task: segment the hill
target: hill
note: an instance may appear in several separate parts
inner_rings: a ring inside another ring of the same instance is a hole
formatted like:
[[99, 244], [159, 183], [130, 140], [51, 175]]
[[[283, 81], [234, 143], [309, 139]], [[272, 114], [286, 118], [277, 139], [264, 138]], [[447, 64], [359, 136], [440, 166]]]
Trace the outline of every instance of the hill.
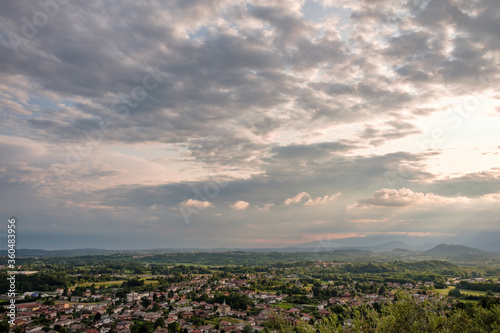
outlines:
[[461, 245], [445, 244], [439, 244], [433, 248], [428, 250], [423, 253], [429, 255], [451, 256], [455, 255], [474, 254], [487, 254], [483, 251], [478, 249], [465, 246]]
[[500, 232], [496, 231], [464, 231], [451, 238], [445, 241], [446, 243], [451, 244], [460, 244], [471, 247], [480, 249], [486, 251], [493, 251], [500, 252]]

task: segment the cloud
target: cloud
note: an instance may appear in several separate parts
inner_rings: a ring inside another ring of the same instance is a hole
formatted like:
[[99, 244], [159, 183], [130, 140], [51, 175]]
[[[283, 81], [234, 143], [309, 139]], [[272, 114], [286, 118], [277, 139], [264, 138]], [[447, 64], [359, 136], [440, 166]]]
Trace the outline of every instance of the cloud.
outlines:
[[[0, 96], [2, 131], [0, 138], [0, 209], [8, 216], [14, 207], [25, 215], [25, 224], [35, 240], [40, 232], [58, 224], [60, 232], [86, 232], [102, 221], [89, 238], [104, 239], [98, 232], [123, 230], [123, 240], [137, 234], [137, 220], [161, 236], [169, 232], [171, 244], [228, 244], [251, 227], [266, 229], [266, 235], [254, 235], [274, 246], [276, 237], [293, 244], [314, 234], [337, 232], [348, 234], [354, 231], [351, 221], [380, 221], [376, 223], [359, 223], [355, 232], [415, 232], [416, 227], [428, 232], [456, 230], [460, 224], [474, 223], [483, 228], [498, 228], [497, 192], [500, 184], [497, 155], [491, 154], [500, 123], [498, 108], [500, 40], [496, 0], [365, 1], [321, 0], [322, 12], [315, 13], [308, 1], [279, 0], [267, 1], [109, 1], [91, 0], [64, 4], [32, 38], [22, 37], [24, 20], [42, 9], [36, 1], [4, 0], [0, 17]], [[177, 210], [179, 204], [198, 209], [187, 227]], [[448, 140], [425, 146], [436, 129], [455, 127], [445, 133]], [[14, 34], [23, 38], [15, 51], [11, 39]], [[456, 148], [466, 146], [477, 147], [477, 155]], [[322, 221], [307, 230], [299, 228], [308, 221]], [[242, 215], [232, 210], [246, 205], [233, 201], [248, 203]], [[150, 233], [139, 236], [149, 246]], [[114, 237], [118, 247], [126, 243]], [[156, 239], [162, 247], [165, 239]], [[225, 180], [225, 185], [212, 181]]]
[[379, 146], [383, 144], [392, 140], [403, 138], [410, 135], [419, 134], [423, 133], [415, 125], [410, 123], [406, 121], [398, 120], [392, 120], [386, 122], [382, 124], [370, 125], [372, 124], [365, 125], [361, 137], [364, 139], [369, 139], [371, 145], [375, 146]]
[[322, 197], [312, 198], [311, 198], [303, 204], [306, 206], [313, 206], [318, 205], [325, 204], [329, 202], [333, 201], [341, 195], [341, 194], [339, 191], [338, 193], [330, 195], [326, 195]]
[[232, 205], [231, 204], [231, 208], [238, 210], [244, 210], [248, 208], [250, 204], [248, 202], [244, 201], [238, 201]]
[[500, 186], [500, 172], [496, 170], [488, 170], [486, 171], [478, 172], [451, 177], [447, 177], [443, 179], [435, 179], [429, 187], [430, 191], [446, 196], [461, 196], [476, 197], [495, 192]]
[[420, 201], [428, 195], [423, 193], [417, 193], [405, 188], [403, 188], [398, 190], [394, 189], [382, 189], [375, 191], [371, 197], [366, 199], [362, 199], [358, 201], [359, 205], [392, 207], [402, 207], [411, 205], [416, 203]]
[[[284, 203], [285, 205], [289, 205], [294, 204], [303, 203], [304, 206], [313, 206], [318, 205], [325, 204], [334, 200], [342, 194], [339, 192], [335, 194], [330, 195], [326, 195], [322, 197], [313, 198], [306, 192], [302, 192], [300, 193], [299, 193], [295, 196], [291, 198], [286, 199]], [[309, 199], [307, 200], [304, 199]]]
[[370, 206], [393, 207], [401, 207], [426, 204], [435, 205], [447, 204], [464, 203], [470, 201], [470, 199], [466, 197], [445, 197], [437, 195], [433, 193], [428, 193], [414, 192], [410, 189], [404, 188], [398, 190], [385, 188], [375, 191], [370, 198], [359, 200], [357, 206]]
[[492, 193], [486, 194], [480, 197], [480, 199], [482, 199], [486, 201], [487, 202], [500, 202], [500, 192], [496, 193]]
[[336, 142], [324, 142], [305, 145], [294, 144], [272, 148], [271, 151], [273, 158], [290, 160], [295, 159], [302, 159], [307, 158], [314, 159], [326, 157], [334, 153], [343, 153], [358, 148], [355, 141], [343, 140]]
[[196, 200], [192, 199], [189, 199], [180, 203], [184, 206], [192, 207], [200, 209], [211, 208], [209, 207], [214, 207], [212, 203], [210, 202]]
[[302, 192], [300, 193], [299, 193], [293, 197], [286, 199], [284, 202], [285, 205], [297, 204], [298, 203], [303, 202], [305, 198], [310, 198], [310, 195], [306, 192]]
[[359, 203], [367, 205], [377, 206], [400, 207], [407, 206], [412, 204], [422, 199], [426, 195], [422, 193], [415, 193], [408, 189], [404, 188], [399, 190], [391, 189], [382, 189], [375, 192], [371, 198], [365, 199], [360, 200]]
[[275, 205], [272, 203], [267, 203], [261, 206], [256, 206], [256, 209], [259, 210], [264, 211], [268, 211]]

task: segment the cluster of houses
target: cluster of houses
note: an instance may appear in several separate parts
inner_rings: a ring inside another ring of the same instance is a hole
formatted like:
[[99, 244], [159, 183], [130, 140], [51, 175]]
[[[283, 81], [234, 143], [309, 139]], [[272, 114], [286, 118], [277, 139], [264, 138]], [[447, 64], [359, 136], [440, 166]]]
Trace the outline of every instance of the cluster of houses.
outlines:
[[[354, 293], [355, 281], [349, 285], [322, 284], [324, 288], [335, 288], [339, 290], [339, 296], [319, 301], [314, 304], [295, 304], [293, 308], [285, 309], [279, 306], [285, 300], [285, 296], [270, 292], [258, 292], [246, 289], [255, 276], [248, 276], [244, 279], [230, 278], [210, 282], [211, 275], [198, 275], [191, 280], [172, 284], [164, 291], [130, 292], [123, 298], [114, 297], [112, 293], [100, 292], [98, 288], [94, 293], [89, 289], [84, 292], [82, 296], [63, 296], [63, 290], [59, 289], [51, 294], [57, 300], [54, 305], [42, 304], [38, 302], [18, 304], [15, 325], [23, 327], [26, 332], [41, 332], [44, 326], [38, 324], [36, 318], [43, 317], [51, 321], [49, 326], [52, 330], [57, 326], [66, 327], [70, 332], [105, 333], [109, 332], [128, 333], [135, 320], [154, 322], [161, 318], [166, 326], [177, 322], [183, 332], [196, 333], [241, 332], [246, 325], [250, 325], [254, 331], [258, 332], [264, 329], [263, 324], [273, 316], [280, 315], [288, 324], [297, 325], [302, 322], [320, 321], [332, 313], [327, 309], [333, 305], [347, 306], [351, 307], [363, 304], [386, 303], [394, 299], [394, 293], [390, 291], [386, 293]], [[255, 303], [245, 311], [237, 311], [224, 302], [220, 303], [211, 302], [217, 293], [228, 296], [235, 292], [252, 299]], [[409, 289], [432, 286], [431, 282], [414, 285], [387, 282], [387, 287], [391, 290], [404, 288]], [[414, 297], [417, 301], [442, 298], [428, 290], [425, 294], [415, 292]], [[194, 325], [195, 318], [207, 320], [218, 318], [218, 325]], [[187, 294], [192, 292], [200, 295], [207, 295], [209, 301], [192, 301]], [[158, 327], [157, 332], [167, 332], [166, 328]], [[28, 292], [25, 296], [44, 296]], [[307, 297], [312, 298], [314, 294], [310, 293]]]
[[[36, 318], [43, 317], [51, 321], [51, 328], [57, 325], [70, 328], [75, 331], [85, 331], [86, 327], [80, 324], [81, 321], [90, 318], [94, 318], [96, 313], [105, 314], [107, 305], [106, 303], [96, 304], [85, 304], [81, 303], [73, 304], [66, 302], [59, 302], [55, 305], [46, 305], [36, 302], [29, 302], [31, 303], [17, 304], [16, 307], [16, 318], [14, 321], [14, 326], [19, 326], [25, 329], [25, 332], [41, 332], [45, 326], [31, 323], [36, 322]], [[75, 313], [79, 313], [78, 318], [75, 317]]]

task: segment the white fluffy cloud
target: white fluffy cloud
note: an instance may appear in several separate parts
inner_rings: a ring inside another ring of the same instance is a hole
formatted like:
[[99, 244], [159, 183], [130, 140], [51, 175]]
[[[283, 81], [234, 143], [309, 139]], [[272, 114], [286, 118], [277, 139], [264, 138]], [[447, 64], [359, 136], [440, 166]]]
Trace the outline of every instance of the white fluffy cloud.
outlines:
[[303, 203], [304, 206], [313, 206], [318, 205], [325, 204], [334, 200], [342, 194], [339, 192], [335, 194], [327, 195], [320, 197], [313, 198], [306, 192], [302, 192], [300, 193], [299, 193], [295, 196], [291, 198], [286, 199], [284, 202], [285, 205], [289, 205], [294, 204]]
[[250, 204], [248, 202], [244, 201], [238, 201], [231, 205], [231, 208], [238, 210], [244, 210], [248, 208]]
[[450, 204], [470, 201], [470, 199], [465, 197], [454, 197], [450, 198], [437, 195], [433, 193], [428, 193], [414, 192], [411, 190], [406, 188], [398, 189], [399, 190], [384, 188], [374, 192], [372, 196], [368, 198], [359, 200], [357, 206], [371, 206], [394, 207], [402, 207], [414, 205], [425, 204], [439, 205], [442, 204]]
[[341, 195], [341, 193], [339, 192], [335, 194], [328, 195], [322, 196], [324, 197], [311, 198], [303, 204], [306, 206], [311, 206], [325, 204], [329, 202], [333, 201]]
[[264, 211], [268, 211], [275, 205], [272, 203], [266, 203], [263, 205], [257, 205], [256, 208], [258, 210]]
[[188, 200], [181, 202], [181, 205], [189, 207], [193, 207], [198, 209], [202, 209], [212, 207], [214, 207], [212, 203], [210, 202], [196, 200], [192, 199], [188, 199]]
[[500, 193], [490, 193], [476, 197], [457, 196], [447, 197], [431, 193], [415, 192], [407, 188], [397, 189], [399, 190], [383, 188], [374, 192], [371, 197], [359, 200], [356, 204], [350, 207], [367, 207], [371, 206], [386, 207], [426, 206], [451, 205], [459, 204], [460, 205], [487, 205], [487, 204], [500, 202]]
[[309, 198], [310, 198], [310, 195], [306, 192], [303, 192], [299, 193], [293, 197], [289, 198], [284, 201], [284, 204], [287, 205], [296, 204], [304, 201], [304, 199]]

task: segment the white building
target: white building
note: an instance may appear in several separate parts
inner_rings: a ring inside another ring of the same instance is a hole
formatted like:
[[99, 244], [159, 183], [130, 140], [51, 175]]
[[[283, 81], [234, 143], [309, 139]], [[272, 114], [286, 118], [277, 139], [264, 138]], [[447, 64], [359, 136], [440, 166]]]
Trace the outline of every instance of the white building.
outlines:
[[125, 296], [127, 297], [127, 301], [128, 303], [132, 302], [132, 303], [140, 300], [140, 297], [138, 293], [134, 292], [130, 293]]

